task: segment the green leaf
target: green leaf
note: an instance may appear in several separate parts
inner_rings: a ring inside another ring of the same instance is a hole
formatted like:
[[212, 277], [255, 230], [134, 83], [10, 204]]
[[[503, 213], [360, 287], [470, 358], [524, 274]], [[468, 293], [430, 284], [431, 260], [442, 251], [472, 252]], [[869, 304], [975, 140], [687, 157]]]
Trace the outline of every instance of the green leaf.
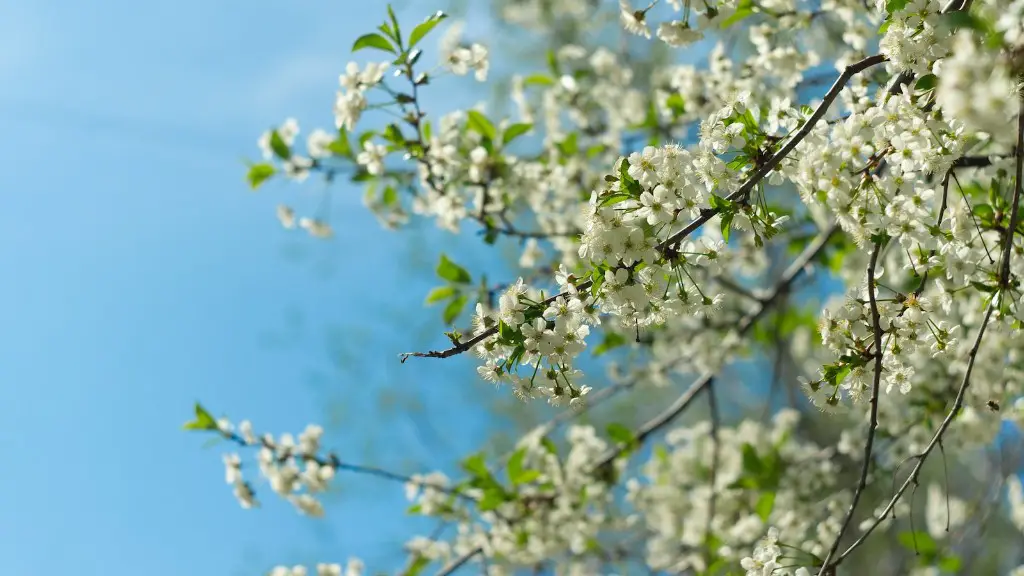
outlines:
[[288, 160], [291, 156], [291, 151], [276, 129], [271, 132], [270, 143], [271, 148], [275, 155], [284, 160]]
[[499, 487], [496, 487], [489, 490], [485, 491], [483, 496], [477, 504], [478, 510], [483, 511], [495, 510], [508, 500], [506, 493]]
[[517, 484], [515, 479], [523, 472], [522, 464], [525, 458], [526, 454], [525, 448], [517, 449], [510, 458], [507, 465], [507, 472], [510, 480], [513, 484]]
[[503, 145], [507, 145], [516, 138], [532, 129], [533, 125], [532, 123], [517, 123], [511, 125], [503, 131]]
[[442, 253], [439, 260], [436, 270], [437, 275], [441, 278], [456, 283], [462, 283], [467, 284], [471, 283], [471, 276], [466, 270], [449, 259], [446, 255]]
[[665, 104], [672, 112], [676, 118], [685, 113], [685, 101], [682, 95], [678, 93], [674, 93], [668, 97]]
[[909, 1], [910, 0], [887, 0], [885, 7], [886, 11], [890, 15], [897, 11], [902, 10], [905, 8]]
[[995, 212], [992, 206], [988, 204], [976, 204], [972, 210], [973, 214], [982, 220], [990, 223], [993, 221]]
[[948, 556], [944, 556], [938, 563], [937, 566], [941, 571], [955, 574], [960, 572], [962, 564], [961, 559], [957, 556], [952, 555]]
[[775, 499], [776, 495], [776, 491], [765, 491], [767, 492], [762, 492], [756, 504], [755, 509], [757, 513], [763, 522], [767, 522], [774, 506]]
[[593, 352], [593, 356], [597, 357], [602, 355], [613, 349], [623, 345], [626, 341], [625, 337], [616, 332], [605, 332], [604, 337], [601, 343], [594, 347]]
[[734, 217], [734, 214], [730, 212], [721, 215], [721, 231], [724, 242], [728, 243], [730, 235], [731, 229], [731, 223]]
[[433, 15], [429, 17], [424, 21], [415, 27], [409, 37], [409, 48], [411, 49], [439, 23], [448, 16], [440, 10]]
[[743, 470], [748, 473], [756, 477], [761, 475], [764, 468], [760, 458], [757, 453], [755, 448], [750, 443], [744, 443], [742, 446], [742, 456]]
[[561, 76], [560, 67], [557, 58], [556, 53], [552, 50], [548, 49], [546, 53], [546, 57], [547, 63], [551, 72], [556, 76]]
[[921, 531], [905, 531], [898, 534], [897, 538], [901, 545], [906, 549], [910, 551], [915, 551], [923, 555], [929, 556], [935, 554], [938, 549], [938, 545], [927, 532]]
[[549, 453], [553, 455], [557, 455], [557, 447], [551, 439], [546, 436], [541, 439], [541, 444]]
[[397, 43], [401, 46], [401, 34], [400, 27], [398, 22], [394, 11], [390, 3], [387, 6], [387, 10], [392, 29]]
[[425, 556], [417, 554], [415, 558], [402, 574], [405, 576], [417, 576], [430, 564], [430, 560]]
[[496, 130], [492, 122], [484, 115], [478, 111], [471, 109], [468, 113], [468, 127], [493, 141], [496, 137]]
[[575, 155], [578, 151], [578, 134], [575, 132], [571, 132], [567, 137], [558, 143], [558, 148], [564, 157], [569, 157]]
[[351, 51], [356, 52], [365, 48], [373, 48], [392, 53], [397, 54], [396, 50], [390, 41], [382, 35], [375, 33], [368, 33], [358, 38], [354, 43]]
[[445, 324], [451, 324], [460, 315], [468, 300], [467, 295], [459, 295], [449, 302], [443, 312], [443, 320]]
[[475, 477], [486, 477], [490, 476], [490, 472], [487, 470], [486, 463], [486, 458], [484, 452], [479, 452], [464, 459], [461, 464], [462, 468], [471, 474]]
[[387, 185], [384, 190], [382, 194], [382, 199], [385, 206], [391, 206], [395, 204], [398, 199], [398, 195], [397, 191], [393, 185]]
[[941, 15], [942, 21], [944, 24], [952, 28], [966, 28], [975, 30], [981, 32], [989, 32], [989, 25], [983, 20], [975, 15], [965, 11], [951, 11], [951, 12]]
[[720, 28], [724, 29], [730, 27], [734, 24], [754, 14], [754, 10], [751, 8], [741, 8], [727, 18], [720, 24]]
[[523, 87], [534, 85], [549, 86], [554, 84], [554, 80], [549, 76], [542, 74], [533, 74], [523, 79]]
[[636, 442], [635, 436], [632, 430], [622, 424], [616, 423], [611, 423], [606, 428], [606, 432], [609, 437], [616, 442], [628, 446], [633, 446]]
[[252, 190], [255, 190], [264, 182], [275, 174], [276, 170], [274, 166], [268, 163], [260, 163], [256, 164], [251, 164], [247, 176], [247, 180]]
[[439, 286], [432, 289], [426, 297], [425, 304], [430, 305], [449, 298], [456, 294], [457, 291], [455, 287], [450, 285]]
[[329, 150], [336, 155], [344, 157], [351, 157], [352, 153], [351, 147], [348, 138], [348, 131], [342, 126], [338, 131], [338, 136], [328, 147]]
[[915, 89], [925, 91], [930, 90], [935, 88], [938, 80], [936, 74], [928, 74], [919, 78], [915, 84]]
[[194, 408], [196, 419], [183, 425], [184, 430], [219, 430], [219, 426], [213, 416], [197, 401]]

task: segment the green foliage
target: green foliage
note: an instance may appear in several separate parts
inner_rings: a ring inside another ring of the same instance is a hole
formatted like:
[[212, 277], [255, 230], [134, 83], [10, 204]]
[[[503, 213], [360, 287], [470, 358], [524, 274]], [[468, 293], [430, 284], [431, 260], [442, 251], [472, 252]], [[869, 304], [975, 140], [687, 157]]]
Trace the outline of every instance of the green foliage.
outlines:
[[496, 129], [492, 122], [483, 114], [475, 110], [470, 110], [468, 113], [468, 127], [493, 142], [496, 138]]
[[354, 43], [351, 51], [354, 52], [367, 48], [371, 48], [380, 50], [394, 54], [397, 54], [396, 49], [386, 37], [376, 33], [368, 33], [358, 38]]
[[254, 164], [250, 164], [246, 179], [252, 190], [256, 190], [261, 185], [275, 174], [276, 170], [272, 164], [266, 163], [258, 163]]
[[532, 129], [533, 125], [530, 123], [517, 123], [511, 125], [503, 131], [502, 144], [507, 145], [519, 136], [526, 133]]
[[469, 284], [471, 281], [471, 276], [468, 271], [451, 260], [445, 254], [441, 254], [436, 270], [437, 275], [441, 278], [456, 283]]
[[616, 332], [605, 331], [602, 342], [595, 346], [592, 353], [596, 357], [600, 356], [614, 349], [626, 344], [626, 338], [620, 334]]
[[428, 294], [425, 300], [425, 304], [433, 304], [450, 298], [455, 295], [457, 291], [455, 287], [450, 285], [439, 286], [432, 289]]
[[459, 294], [450, 301], [443, 311], [443, 320], [445, 324], [451, 324], [460, 315], [468, 301], [468, 297], [464, 294]]
[[411, 49], [435, 27], [439, 23], [448, 17], [444, 12], [439, 11], [434, 14], [415, 27], [409, 37], [409, 48]]
[[182, 426], [186, 430], [198, 430], [202, 431], [215, 430], [219, 430], [216, 419], [197, 401], [194, 408], [195, 416], [194, 420], [186, 423]]
[[270, 138], [270, 147], [275, 155], [282, 160], [288, 160], [291, 156], [291, 150], [280, 135], [277, 130], [272, 130]]

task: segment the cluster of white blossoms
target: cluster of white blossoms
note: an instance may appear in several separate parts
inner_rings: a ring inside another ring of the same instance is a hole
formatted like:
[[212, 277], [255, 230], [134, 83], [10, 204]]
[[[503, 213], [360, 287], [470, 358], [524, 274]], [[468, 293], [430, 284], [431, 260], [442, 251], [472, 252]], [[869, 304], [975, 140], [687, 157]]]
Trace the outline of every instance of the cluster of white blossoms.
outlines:
[[[327, 490], [335, 474], [338, 463], [332, 459], [322, 459], [318, 456], [323, 429], [316, 425], [309, 425], [297, 438], [287, 432], [276, 439], [269, 433], [259, 437], [253, 432], [252, 424], [246, 420], [239, 423], [237, 429], [228, 419], [221, 419], [217, 424], [220, 434], [242, 446], [258, 447], [256, 462], [261, 479], [267, 482], [273, 491], [293, 504], [297, 510], [306, 515], [318, 517], [323, 515], [323, 507], [316, 495]], [[236, 497], [244, 508], [250, 508], [258, 505], [252, 483], [244, 478], [242, 457], [236, 453], [224, 454], [225, 474], [226, 482], [232, 486]]]
[[[595, 574], [629, 554], [653, 570], [715, 574], [740, 567], [750, 576], [827, 574], [847, 558], [838, 544], [857, 537], [886, 538], [877, 527], [905, 526], [914, 512], [913, 487], [926, 482], [925, 533], [942, 547], [915, 555], [914, 576], [934, 576], [966, 561], [952, 535], [989, 517], [923, 465], [937, 456], [1002, 480], [1008, 471], [971, 460], [1002, 439], [1008, 424], [1024, 427], [1024, 242], [1016, 144], [1024, 62], [1024, 0], [884, 0], [871, 7], [858, 0], [613, 1], [610, 13], [587, 1], [515, 0], [499, 7], [506, 20], [573, 42], [550, 50], [546, 69], [510, 78], [510, 118], [482, 106], [430, 116], [421, 95], [435, 85], [435, 71], [421, 72], [416, 44], [442, 18], [430, 17], [403, 39], [394, 16], [358, 48], [388, 52], [387, 61], [347, 67], [335, 105], [336, 133], [311, 132], [303, 155], [294, 149], [299, 124], [292, 119], [259, 138], [265, 162], [249, 169], [254, 187], [279, 172], [298, 182], [319, 171], [331, 179], [351, 168], [354, 181], [367, 184], [366, 204], [391, 228], [417, 214], [454, 233], [471, 224], [492, 244], [504, 237], [521, 242], [520, 264], [536, 275], [481, 290], [470, 330], [447, 332], [453, 348], [418, 355], [443, 358], [470, 351], [479, 357], [481, 379], [509, 386], [515, 395], [588, 410], [582, 357], [628, 348], [606, 364], [615, 389], [667, 391], [683, 374], [723, 374], [748, 350], [773, 363], [771, 388], [790, 391], [797, 380], [835, 434], [825, 434], [789, 409], [777, 413], [771, 423], [702, 421], [670, 431], [641, 466], [630, 463], [632, 433], [656, 443], [649, 429], [609, 428], [610, 443], [589, 426], [570, 427], [564, 454], [538, 431], [520, 442], [502, 477], [476, 456], [464, 462], [464, 481], [435, 472], [407, 481], [413, 513], [454, 523], [455, 535], [413, 538], [406, 547], [414, 558], [441, 566], [475, 559], [489, 576], [553, 567], [558, 574]], [[307, 514], [321, 512], [313, 497], [341, 467], [286, 437], [257, 439], [243, 426], [222, 433], [260, 449], [259, 470], [275, 490]], [[440, 47], [441, 71], [486, 81], [499, 48], [462, 41], [460, 25], [451, 26]], [[1007, 502], [1011, 529], [1024, 531], [1024, 493], [1015, 475], [992, 491]], [[680, 63], [658, 54], [718, 35], [705, 64]], [[241, 456], [226, 455], [227, 479], [244, 506], [255, 506], [254, 488], [242, 477]], [[779, 398], [739, 386], [729, 399], [740, 407], [776, 411]], [[329, 225], [279, 206], [281, 224], [329, 237]], [[629, 34], [620, 47], [592, 45], [601, 35], [608, 20]], [[838, 295], [823, 305], [800, 289], [827, 281]], [[364, 111], [379, 107], [391, 112], [384, 127], [365, 128]], [[473, 305], [465, 280], [454, 303]], [[900, 492], [887, 488], [893, 478], [908, 482]], [[392, 67], [403, 87], [382, 79]], [[636, 37], [656, 38], [647, 54]], [[459, 326], [461, 307], [444, 320]], [[854, 483], [862, 469], [867, 490]]]
[[[524, 399], [544, 396], [555, 406], [567, 399], [570, 406], [577, 406], [591, 387], [577, 383], [581, 372], [573, 368], [572, 361], [585, 348], [585, 340], [591, 326], [599, 323], [595, 308], [590, 303], [590, 294], [578, 292], [564, 268], [559, 277], [559, 285], [566, 292], [548, 302], [538, 293], [528, 291], [521, 277], [500, 296], [496, 322], [482, 304], [478, 304], [473, 320], [474, 337], [495, 329], [496, 336], [483, 339], [473, 350], [486, 363], [478, 368], [478, 373], [486, 380], [496, 383], [508, 383], [512, 385], [517, 396]], [[519, 366], [528, 366], [520, 373]]]
[[[507, 487], [488, 470], [469, 467], [473, 477], [462, 493], [470, 498], [455, 498], [443, 491], [420, 487], [438, 482], [448, 485], [447, 479], [437, 472], [426, 478], [421, 486], [410, 485], [407, 494], [413, 503], [413, 512], [458, 522], [455, 538], [415, 537], [408, 544], [409, 550], [432, 561], [447, 562], [478, 549], [491, 560], [487, 573], [494, 576], [516, 573], [517, 568], [529, 567], [557, 557], [558, 574], [577, 576], [595, 573], [603, 551], [597, 539], [606, 530], [628, 529], [630, 523], [614, 514], [614, 497], [607, 483], [607, 475], [622, 472], [623, 460], [611, 461], [608, 468], [595, 465], [610, 446], [590, 426], [571, 426], [566, 435], [568, 446], [566, 455], [559, 455], [554, 445], [537, 431], [523, 437], [507, 466]], [[476, 513], [469, 505], [476, 501]]]
[[309, 569], [305, 566], [301, 565], [287, 566], [278, 566], [274, 568], [269, 572], [268, 576], [363, 576], [364, 572], [364, 564], [359, 559], [350, 559], [344, 568], [339, 564], [331, 564], [323, 563], [317, 564], [314, 569]]
[[[735, 428], [721, 428], [713, 438], [708, 421], [667, 433], [665, 447], [641, 467], [641, 476], [627, 480], [628, 497], [638, 521], [643, 522], [651, 534], [646, 543], [646, 562], [652, 569], [676, 572], [707, 570], [709, 557], [704, 550], [708, 536], [713, 533], [716, 544], [712, 558], [721, 558], [733, 565], [742, 561], [744, 569], [752, 569], [744, 558], [749, 543], [758, 539], [770, 525], [775, 537], [812, 554], [821, 555], [838, 533], [840, 513], [850, 504], [849, 487], [841, 485], [833, 450], [790, 440], [800, 416], [793, 409], [778, 412], [769, 427], [747, 420]], [[754, 553], [754, 562], [763, 568], [779, 556]], [[829, 495], [826, 501], [819, 501], [824, 493]], [[774, 573], [766, 567], [764, 574]], [[715, 463], [713, 474], [709, 465]]]

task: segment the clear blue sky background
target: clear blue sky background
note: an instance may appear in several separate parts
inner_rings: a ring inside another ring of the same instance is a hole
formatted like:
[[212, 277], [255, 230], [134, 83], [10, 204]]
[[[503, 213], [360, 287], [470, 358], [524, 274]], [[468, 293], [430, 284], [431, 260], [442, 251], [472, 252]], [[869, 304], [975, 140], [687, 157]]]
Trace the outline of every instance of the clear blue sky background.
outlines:
[[[447, 464], [472, 447], [491, 424], [468, 409], [467, 387], [480, 387], [468, 361], [398, 365], [397, 353], [439, 344], [439, 312], [423, 313], [422, 302], [438, 252], [446, 249], [471, 266], [485, 262], [483, 251], [460, 247], [428, 225], [411, 234], [384, 233], [360, 203], [361, 189], [334, 188], [335, 241], [323, 244], [279, 228], [272, 212], [279, 200], [312, 211], [322, 186], [274, 186], [253, 195], [244, 187], [242, 157], [256, 157], [259, 132], [293, 114], [307, 131], [332, 124], [329, 108], [353, 39], [383, 19], [384, 4], [332, 0], [150, 3], [115, 0], [98, 3], [0, 0], [0, 157], [0, 261], [7, 272], [0, 286], [0, 386], [5, 415], [0, 420], [0, 444], [6, 463], [0, 481], [0, 554], [6, 572], [22, 576], [81, 575], [214, 576], [261, 573], [278, 561], [342, 560], [356, 553], [377, 569], [401, 563], [400, 537], [410, 532], [400, 488], [346, 475], [324, 522], [300, 517], [285, 503], [266, 494], [264, 510], [243, 511], [223, 482], [222, 446], [203, 449], [204, 438], [180, 431], [197, 398], [218, 414], [252, 419], [260, 431], [298, 432], [309, 422], [323, 422], [340, 457], [402, 469]], [[441, 6], [415, 1], [399, 13], [411, 25]], [[450, 106], [450, 95], [434, 92], [426, 98]]]

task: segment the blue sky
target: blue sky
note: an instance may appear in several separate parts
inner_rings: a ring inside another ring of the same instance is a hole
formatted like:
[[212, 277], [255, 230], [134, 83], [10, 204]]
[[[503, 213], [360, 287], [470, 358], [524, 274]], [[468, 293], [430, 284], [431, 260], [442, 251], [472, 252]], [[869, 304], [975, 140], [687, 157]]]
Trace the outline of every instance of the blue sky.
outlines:
[[[382, 19], [384, 10], [352, 10], [349, 1], [149, 2], [0, 1], [0, 124], [7, 136], [0, 142], [5, 168], [0, 174], [0, 260], [9, 272], [0, 287], [1, 348], [0, 379], [5, 415], [0, 421], [0, 444], [9, 463], [0, 483], [0, 553], [7, 571], [18, 576], [147, 574], [151, 576], [259, 574], [278, 561], [342, 560], [357, 553], [373, 567], [387, 568], [401, 561], [399, 537], [410, 531], [400, 487], [345, 475], [325, 522], [307, 520], [273, 497], [258, 511], [240, 510], [223, 481], [221, 447], [203, 448], [204, 438], [179, 430], [197, 398], [218, 414], [251, 419], [260, 431], [298, 432], [309, 422], [323, 422], [340, 457], [405, 470], [449, 463], [470, 448], [491, 423], [472, 416], [470, 387], [480, 388], [468, 359], [400, 366], [397, 353], [439, 344], [439, 313], [421, 308], [437, 253], [445, 250], [472, 266], [487, 256], [425, 226], [408, 234], [384, 233], [360, 203], [361, 190], [334, 187], [335, 240], [324, 244], [278, 228], [272, 208], [283, 199], [301, 209], [315, 206], [321, 186], [270, 186], [256, 194], [246, 191], [241, 158], [255, 156], [258, 133], [292, 115], [305, 127], [330, 126], [332, 96], [353, 39]], [[439, 6], [415, 2], [399, 14], [411, 24]]]

